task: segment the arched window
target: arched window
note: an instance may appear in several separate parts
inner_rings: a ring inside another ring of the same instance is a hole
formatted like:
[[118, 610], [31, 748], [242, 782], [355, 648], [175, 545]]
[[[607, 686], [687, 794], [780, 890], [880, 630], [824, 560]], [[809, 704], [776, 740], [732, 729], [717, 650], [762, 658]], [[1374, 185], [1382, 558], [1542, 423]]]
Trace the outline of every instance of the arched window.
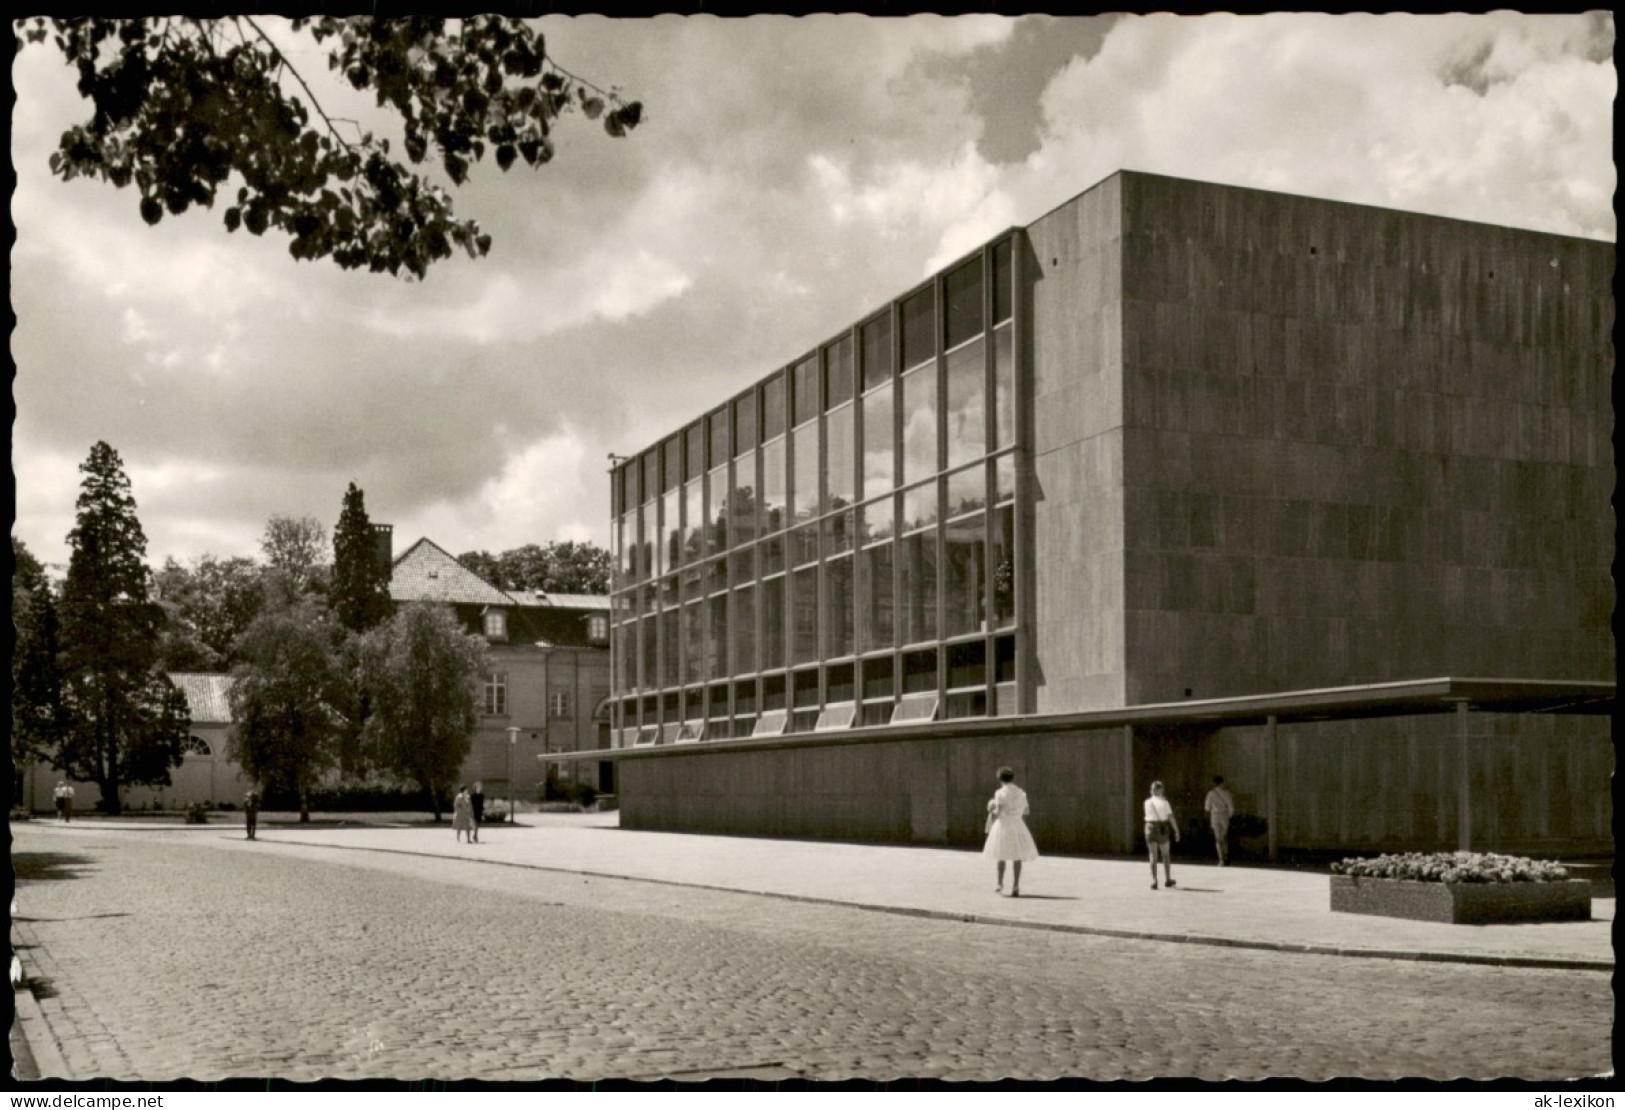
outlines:
[[212, 750], [209, 744], [202, 738], [194, 735], [187, 738], [183, 745], [183, 751], [188, 755], [212, 756]]

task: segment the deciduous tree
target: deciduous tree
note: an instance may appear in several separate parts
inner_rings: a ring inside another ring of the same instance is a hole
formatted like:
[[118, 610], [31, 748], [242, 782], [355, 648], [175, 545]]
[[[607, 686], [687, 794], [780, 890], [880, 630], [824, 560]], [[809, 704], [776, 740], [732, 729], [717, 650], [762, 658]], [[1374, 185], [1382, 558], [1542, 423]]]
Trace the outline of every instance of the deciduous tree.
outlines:
[[429, 791], [436, 821], [441, 819], [441, 797], [454, 782], [468, 751], [477, 721], [476, 684], [488, 667], [485, 641], [464, 633], [449, 607], [422, 603], [402, 604], [392, 619], [364, 637], [361, 653], [363, 681], [372, 709], [364, 727], [368, 748], [377, 765]]
[[231, 752], [252, 780], [297, 794], [302, 822], [309, 820], [308, 793], [324, 771], [336, 765], [345, 723], [340, 706], [350, 692], [325, 611], [308, 599], [297, 599], [290, 605], [268, 609], [254, 620], [237, 642], [242, 661], [233, 671]]
[[226, 671], [239, 662], [236, 641], [260, 612], [264, 603], [263, 569], [248, 557], [219, 558], [205, 554], [184, 567], [171, 557], [154, 577], [166, 620], [159, 644], [159, 665], [167, 671]]
[[[49, 39], [78, 73], [78, 91], [93, 104], [91, 118], [63, 133], [50, 169], [65, 180], [85, 175], [140, 191], [139, 213], [149, 225], [197, 205], [213, 207], [222, 188], [239, 183], [223, 214], [228, 231], [286, 232], [295, 259], [329, 258], [339, 266], [423, 277], [430, 265], [460, 249], [472, 257], [484, 256], [492, 243], [474, 221], [456, 218], [450, 196], [415, 167], [435, 161], [454, 185], [464, 184], [472, 164], [489, 154], [503, 172], [520, 162], [537, 169], [554, 157], [553, 124], [566, 111], [577, 110], [620, 137], [641, 121], [641, 105], [581, 79], [556, 64], [536, 27], [517, 19], [482, 14], [465, 19], [348, 17], [297, 18], [287, 21], [228, 15], [214, 20], [191, 17], [33, 19], [23, 24], [23, 39], [40, 44]], [[328, 112], [313, 88], [325, 77], [374, 94], [378, 107], [399, 120], [406, 162], [393, 152], [389, 140]], [[325, 54], [327, 74], [302, 72], [289, 55], [295, 45]]]
[[146, 544], [129, 483], [116, 450], [99, 441], [80, 468], [84, 476], [78, 501], [76, 526], [68, 536], [71, 552], [60, 605], [65, 730], [52, 761], [77, 779], [98, 783], [105, 811], [120, 812], [120, 788], [132, 784], [168, 785], [170, 768], [180, 764], [190, 722], [184, 696], [155, 667], [163, 612], [149, 597], [149, 573], [144, 562]]
[[12, 538], [14, 560], [12, 618], [15, 635], [12, 658], [11, 743], [13, 763], [17, 769], [54, 751], [61, 741], [65, 721], [62, 702], [61, 677], [57, 656], [60, 649], [57, 604], [43, 567], [20, 539]]
[[261, 549], [268, 566], [284, 573], [299, 589], [307, 586], [323, 563], [328, 538], [325, 527], [312, 516], [291, 517], [279, 514], [270, 517], [261, 540]]

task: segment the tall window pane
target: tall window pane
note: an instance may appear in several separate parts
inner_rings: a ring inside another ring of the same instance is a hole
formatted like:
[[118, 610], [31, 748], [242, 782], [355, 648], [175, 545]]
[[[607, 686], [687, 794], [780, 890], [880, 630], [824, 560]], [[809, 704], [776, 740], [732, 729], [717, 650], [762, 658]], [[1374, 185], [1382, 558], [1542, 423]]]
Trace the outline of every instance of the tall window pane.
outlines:
[[728, 656], [729, 634], [727, 621], [728, 609], [728, 599], [725, 593], [708, 598], [707, 603], [707, 625], [704, 643], [704, 663], [705, 677], [714, 680], [728, 675]]
[[819, 448], [818, 425], [813, 422], [792, 433], [793, 451], [794, 455], [792, 511], [794, 519], [798, 522], [809, 520], [818, 515], [820, 499], [819, 494]]
[[1012, 246], [1011, 241], [1007, 239], [995, 246], [993, 252], [993, 261], [994, 285], [993, 294], [994, 320], [995, 324], [1011, 319], [1013, 314], [1013, 279]]
[[884, 543], [863, 549], [859, 554], [859, 651], [870, 651], [893, 646], [893, 623], [892, 544]]
[[817, 357], [810, 357], [793, 366], [792, 375], [792, 426], [798, 426], [817, 416], [822, 410], [818, 361]]
[[734, 673], [749, 673], [757, 670], [754, 587], [746, 587], [733, 591], [730, 619], [730, 639], [732, 647]]
[[848, 402], [854, 395], [854, 351], [852, 339], [848, 334], [829, 344], [825, 349], [825, 379], [824, 402], [827, 409]]
[[697, 478], [686, 483], [684, 490], [684, 523], [682, 549], [685, 564], [691, 563], [702, 557], [704, 550], [705, 515], [703, 501], [703, 481]]
[[685, 433], [684, 476], [685, 481], [699, 478], [704, 472], [708, 462], [705, 452], [705, 422], [701, 420], [688, 428]]
[[762, 610], [762, 637], [760, 645], [760, 665], [762, 670], [774, 670], [785, 666], [786, 621], [785, 594], [787, 581], [785, 575], [763, 581], [760, 588], [760, 602]]
[[977, 257], [944, 277], [946, 345], [950, 349], [981, 333], [983, 329], [983, 290], [981, 257]]
[[929, 364], [904, 375], [902, 379], [903, 395], [903, 479], [905, 483], [935, 474], [937, 470], [937, 381], [935, 365]]
[[755, 392], [751, 391], [733, 402], [733, 442], [735, 458], [740, 457], [753, 450], [758, 441], [758, 415]]
[[928, 287], [901, 303], [902, 325], [902, 367], [906, 371], [933, 357], [937, 351], [935, 332], [935, 292], [933, 287]]
[[773, 376], [763, 383], [762, 392], [762, 438], [766, 440], [782, 434], [786, 428], [786, 393], [785, 376], [781, 373]]
[[662, 446], [663, 459], [661, 488], [663, 492], [675, 488], [680, 484], [682, 476], [681, 470], [682, 440], [680, 436], [672, 436]]
[[733, 471], [727, 530], [730, 544], [735, 548], [753, 541], [757, 534], [758, 497], [755, 452], [751, 453], [736, 461]]
[[703, 663], [705, 655], [704, 637], [705, 633], [704, 611], [702, 603], [692, 603], [684, 606], [681, 611], [681, 634], [683, 645], [682, 681], [686, 684], [700, 681], [704, 676]]
[[997, 504], [1015, 500], [1015, 459], [1013, 455], [1002, 455], [995, 460], [995, 474], [994, 499]]
[[658, 617], [652, 614], [642, 618], [638, 623], [640, 648], [638, 670], [639, 684], [641, 688], [648, 689], [659, 687], [659, 677], [657, 669]]
[[1015, 444], [1015, 413], [1013, 327], [1003, 327], [994, 333], [995, 444], [995, 449], [1001, 449]]
[[905, 538], [900, 543], [901, 579], [898, 589], [904, 616], [903, 642], [914, 643], [937, 639], [937, 594], [938, 588], [936, 530], [931, 529]]
[[819, 610], [818, 587], [818, 572], [816, 566], [795, 572], [792, 579], [793, 598], [792, 645], [791, 664], [799, 664], [817, 661], [818, 655], [818, 618]]
[[865, 499], [889, 492], [895, 487], [893, 413], [894, 409], [892, 389], [882, 388], [863, 396], [863, 484], [862, 495]]
[[786, 526], [786, 501], [787, 487], [786, 462], [787, 444], [783, 436], [764, 444], [762, 451], [762, 526], [764, 534], [775, 533]]
[[642, 455], [642, 493], [645, 500], [651, 499], [657, 496], [661, 489], [659, 478], [659, 453], [657, 449], [650, 449]]
[[858, 522], [858, 542], [863, 545], [891, 538], [896, 533], [896, 521], [894, 505], [891, 498], [884, 498], [878, 501], [867, 504], [856, 510]]
[[950, 475], [947, 480], [946, 499], [946, 515], [951, 518], [984, 508], [987, 503], [987, 493], [985, 464], [975, 465]]
[[986, 397], [984, 367], [984, 343], [977, 341], [960, 347], [947, 356], [946, 443], [949, 466], [955, 466], [980, 457], [986, 453]]
[[889, 380], [893, 372], [892, 331], [890, 314], [886, 313], [863, 325], [860, 330], [862, 363], [861, 367], [862, 389], [866, 392]]
[[985, 615], [986, 547], [984, 533], [984, 515], [977, 514], [946, 525], [944, 531], [944, 638], [981, 631]]
[[682, 547], [682, 530], [679, 509], [680, 499], [678, 490], [674, 488], [665, 493], [662, 498], [663, 526], [664, 570], [675, 569], [680, 563]]
[[837, 513], [825, 518], [821, 523], [823, 551], [826, 558], [850, 551], [854, 545], [855, 539], [852, 511]]
[[824, 587], [823, 628], [826, 642], [825, 652], [828, 657], [838, 657], [850, 654], [854, 651], [854, 606], [853, 585], [854, 559], [850, 554], [826, 562], [824, 566]]
[[828, 512], [851, 504], [856, 498], [854, 488], [854, 405], [848, 404], [832, 410], [825, 420], [826, 449], [824, 463], [825, 488], [821, 511]]
[[710, 463], [714, 466], [721, 464], [731, 457], [731, 424], [729, 407], [725, 406], [709, 416]]
[[653, 502], [646, 504], [639, 509], [637, 521], [637, 558], [636, 577], [640, 580], [647, 578], [651, 572], [655, 542], [653, 538], [657, 531], [656, 508]]
[[724, 465], [711, 471], [707, 478], [710, 516], [706, 540], [706, 552], [711, 555], [726, 550], [728, 546], [729, 492], [728, 467]]

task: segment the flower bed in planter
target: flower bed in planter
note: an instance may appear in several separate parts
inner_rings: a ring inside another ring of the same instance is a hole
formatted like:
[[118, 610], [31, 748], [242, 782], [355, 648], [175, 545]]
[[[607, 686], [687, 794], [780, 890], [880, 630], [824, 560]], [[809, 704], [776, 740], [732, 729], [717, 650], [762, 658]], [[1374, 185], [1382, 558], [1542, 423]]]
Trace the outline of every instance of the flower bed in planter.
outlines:
[[1331, 908], [1334, 912], [1373, 914], [1417, 920], [1473, 924], [1590, 920], [1590, 883], [1571, 879], [1561, 865], [1493, 854], [1459, 852], [1378, 857], [1374, 859], [1348, 859], [1332, 865]]

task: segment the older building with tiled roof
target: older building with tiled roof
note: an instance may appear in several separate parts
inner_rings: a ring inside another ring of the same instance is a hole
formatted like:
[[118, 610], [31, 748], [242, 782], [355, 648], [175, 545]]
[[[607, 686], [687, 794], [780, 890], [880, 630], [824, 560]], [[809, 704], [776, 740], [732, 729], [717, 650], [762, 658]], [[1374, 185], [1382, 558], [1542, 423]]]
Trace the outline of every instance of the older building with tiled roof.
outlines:
[[[460, 777], [466, 782], [482, 782], [487, 799], [536, 799], [550, 768], [542, 755], [608, 747], [608, 719], [603, 707], [609, 692], [609, 598], [604, 596], [503, 590], [482, 578], [433, 541], [423, 537], [392, 561], [390, 595], [395, 604], [429, 603], [450, 605], [466, 631], [486, 639], [491, 664], [478, 693], [479, 723]], [[601, 791], [613, 790], [608, 768], [576, 763], [562, 771], [566, 783], [580, 780]]]

